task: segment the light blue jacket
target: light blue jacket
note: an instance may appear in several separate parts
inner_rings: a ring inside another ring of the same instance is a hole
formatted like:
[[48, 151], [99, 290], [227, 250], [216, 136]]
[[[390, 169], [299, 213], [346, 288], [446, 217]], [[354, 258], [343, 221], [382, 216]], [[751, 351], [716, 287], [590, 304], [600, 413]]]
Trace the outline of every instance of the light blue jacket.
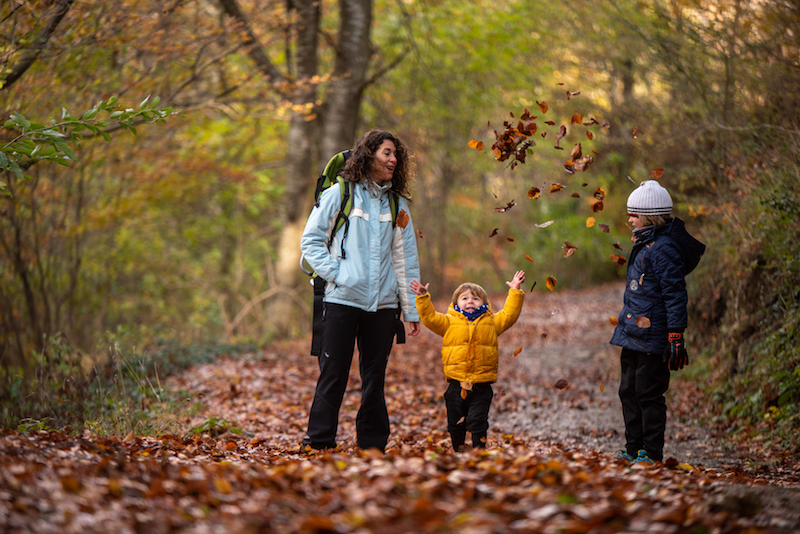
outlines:
[[403, 228], [400, 223], [393, 229], [388, 187], [356, 185], [353, 189], [353, 207], [349, 216], [349, 227], [344, 243], [344, 259], [341, 248], [346, 225], [337, 230], [329, 251], [326, 244], [340, 208], [341, 196], [339, 184], [335, 184], [321, 194], [319, 205], [313, 209], [307, 221], [301, 240], [301, 250], [304, 258], [317, 274], [327, 281], [324, 301], [358, 308], [369, 312], [401, 306], [405, 322], [419, 322], [419, 316], [414, 305], [415, 297], [408, 285], [411, 280], [419, 280], [420, 274], [415, 232], [406, 199], [400, 196], [398, 214], [408, 214], [408, 222]]

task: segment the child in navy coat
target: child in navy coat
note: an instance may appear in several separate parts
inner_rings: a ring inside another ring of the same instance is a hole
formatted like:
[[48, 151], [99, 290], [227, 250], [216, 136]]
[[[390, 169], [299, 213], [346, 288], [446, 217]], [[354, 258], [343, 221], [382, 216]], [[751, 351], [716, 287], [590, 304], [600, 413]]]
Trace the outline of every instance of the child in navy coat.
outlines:
[[685, 277], [696, 267], [706, 247], [687, 232], [682, 220], [671, 217], [672, 200], [667, 190], [655, 181], [647, 180], [631, 193], [627, 201], [628, 222], [633, 226], [633, 246], [628, 263], [624, 305], [610, 343], [621, 347], [621, 379], [619, 391], [625, 425], [626, 446], [617, 456], [630, 461], [645, 462], [662, 461], [667, 409], [664, 395], [669, 386], [670, 370], [677, 371], [689, 363], [683, 335], [687, 325], [687, 295]]

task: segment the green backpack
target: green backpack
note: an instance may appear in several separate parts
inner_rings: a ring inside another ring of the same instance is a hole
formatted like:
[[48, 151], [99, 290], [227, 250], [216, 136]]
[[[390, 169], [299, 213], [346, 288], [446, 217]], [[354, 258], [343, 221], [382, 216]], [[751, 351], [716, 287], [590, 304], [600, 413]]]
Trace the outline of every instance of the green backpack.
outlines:
[[[347, 160], [351, 154], [351, 150], [345, 150], [335, 155], [329, 160], [317, 181], [314, 195], [315, 207], [319, 207], [320, 197], [323, 192], [336, 183], [340, 183], [340, 209], [334, 223], [334, 227], [326, 244], [329, 250], [336, 233], [344, 226], [344, 232], [341, 244], [341, 256], [343, 260], [346, 256], [344, 244], [349, 227], [349, 216], [352, 210], [354, 183], [344, 179], [341, 174]], [[322, 317], [322, 302], [325, 291], [326, 281], [305, 266], [304, 258], [301, 254], [300, 265], [301, 270], [311, 277], [314, 288], [314, 301], [312, 331], [312, 342], [311, 355], [320, 356]], [[395, 228], [399, 207], [399, 194], [394, 191], [390, 191], [390, 205], [392, 217], [392, 227]]]

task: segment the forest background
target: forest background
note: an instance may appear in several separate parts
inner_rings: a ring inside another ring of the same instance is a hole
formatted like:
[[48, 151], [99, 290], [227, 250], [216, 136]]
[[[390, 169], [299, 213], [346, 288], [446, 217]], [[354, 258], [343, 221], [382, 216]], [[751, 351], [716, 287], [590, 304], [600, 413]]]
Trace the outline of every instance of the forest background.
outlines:
[[[535, 1], [375, 0], [307, 1], [196, 0], [91, 2], [10, 0], [0, 10], [0, 169], [0, 394], [2, 426], [90, 427], [101, 433], [168, 431], [165, 398], [158, 378], [189, 363], [309, 333], [311, 290], [299, 267], [299, 236], [312, 203], [314, 181], [326, 160], [373, 126], [396, 132], [413, 148], [417, 169], [412, 208], [425, 281], [443, 295], [468, 278], [499, 294], [512, 271], [525, 268], [533, 292], [585, 287], [625, 278], [613, 255], [630, 252], [624, 199], [640, 181], [656, 176], [673, 194], [676, 213], [709, 250], [690, 278], [689, 376], [706, 387], [720, 428], [797, 452], [800, 393], [798, 338], [800, 183], [800, 7], [788, 0], [575, 1], [568, 4]], [[500, 162], [491, 146], [509, 131], [517, 153]], [[538, 130], [526, 136], [513, 129], [535, 122]]]

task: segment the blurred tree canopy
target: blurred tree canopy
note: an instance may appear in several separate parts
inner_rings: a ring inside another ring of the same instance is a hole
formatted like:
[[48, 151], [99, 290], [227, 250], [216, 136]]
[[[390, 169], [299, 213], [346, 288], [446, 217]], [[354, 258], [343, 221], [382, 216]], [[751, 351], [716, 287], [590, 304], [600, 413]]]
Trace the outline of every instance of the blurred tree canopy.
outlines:
[[[68, 168], [43, 161], [26, 168], [27, 180], [5, 165], [2, 180], [11, 195], [0, 199], [0, 350], [6, 381], [45, 352], [46, 336], [63, 336], [79, 353], [84, 366], [102, 360], [110, 343], [147, 346], [168, 338], [183, 342], [266, 340], [277, 334], [308, 333], [310, 290], [297, 265], [299, 234], [312, 204], [310, 188], [323, 162], [371, 126], [399, 133], [415, 151], [418, 171], [412, 206], [425, 278], [440, 295], [467, 278], [499, 292], [515, 269], [524, 269], [542, 292], [546, 276], [556, 276], [559, 286], [577, 287], [621, 278], [625, 271], [608, 258], [616, 244], [629, 251], [624, 204], [628, 193], [658, 167], [676, 202], [676, 211], [709, 246], [709, 256], [690, 280], [703, 344], [718, 343], [721, 331], [733, 332], [717, 352], [734, 369], [746, 367], [754, 332], [777, 329], [799, 296], [795, 238], [798, 222], [798, 100], [800, 93], [800, 11], [794, 1], [576, 0], [568, 5], [538, 1], [313, 1], [196, 0], [93, 2], [11, 0], [0, 7], [0, 109], [5, 120], [17, 114], [43, 126], [66, 110], [85, 110], [114, 97], [132, 108], [148, 95], [180, 114], [164, 125], [103, 141], [119, 125], [103, 124], [102, 133], [85, 132]], [[514, 126], [527, 108], [539, 127], [522, 165], [496, 161], [491, 148], [507, 121]], [[577, 142], [594, 159], [588, 170], [567, 174], [564, 166]], [[5, 147], [22, 131], [12, 120], [0, 134]], [[570, 122], [575, 113], [598, 122], [589, 126]], [[598, 188], [604, 190], [603, 211], [593, 211]], [[563, 242], [577, 246], [575, 254], [564, 258]], [[564, 139], [555, 139], [560, 124], [568, 126]], [[472, 140], [484, 143], [481, 152], [467, 145]], [[542, 190], [538, 198], [527, 197], [532, 187]]]

